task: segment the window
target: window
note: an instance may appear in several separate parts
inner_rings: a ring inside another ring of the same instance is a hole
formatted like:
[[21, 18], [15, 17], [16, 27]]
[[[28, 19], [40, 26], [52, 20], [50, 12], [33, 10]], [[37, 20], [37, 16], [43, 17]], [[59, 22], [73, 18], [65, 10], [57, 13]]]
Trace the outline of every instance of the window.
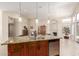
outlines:
[[67, 34], [69, 35], [71, 31], [70, 32], [71, 28], [71, 18], [67, 18], [62, 20], [63, 24], [63, 34], [69, 33]]
[[76, 25], [76, 32], [77, 30], [76, 35], [79, 36], [79, 22], [77, 22]]
[[77, 21], [79, 21], [79, 12], [77, 15]]
[[63, 19], [63, 23], [70, 23], [71, 21], [71, 19], [69, 18], [65, 19]]

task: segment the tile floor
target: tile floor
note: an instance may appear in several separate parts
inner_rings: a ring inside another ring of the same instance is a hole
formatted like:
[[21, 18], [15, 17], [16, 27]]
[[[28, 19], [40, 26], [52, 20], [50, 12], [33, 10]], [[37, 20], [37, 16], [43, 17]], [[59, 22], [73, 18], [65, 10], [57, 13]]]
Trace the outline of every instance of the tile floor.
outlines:
[[73, 39], [61, 39], [60, 42], [60, 56], [79, 56], [79, 43], [78, 43]]

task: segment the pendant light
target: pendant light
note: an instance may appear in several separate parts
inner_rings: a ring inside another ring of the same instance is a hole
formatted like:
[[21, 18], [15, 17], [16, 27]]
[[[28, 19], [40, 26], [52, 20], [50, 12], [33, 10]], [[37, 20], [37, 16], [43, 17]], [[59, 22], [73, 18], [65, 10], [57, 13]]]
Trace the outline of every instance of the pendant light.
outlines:
[[21, 22], [22, 22], [21, 13], [21, 2], [19, 2], [19, 17], [18, 21]]
[[38, 2], [36, 2], [36, 19], [35, 20], [37, 25], [38, 23]]
[[49, 1], [48, 3], [48, 19], [47, 23], [49, 24], [50, 23], [50, 19], [49, 16], [50, 16], [49, 13], [50, 15], [49, 8]]

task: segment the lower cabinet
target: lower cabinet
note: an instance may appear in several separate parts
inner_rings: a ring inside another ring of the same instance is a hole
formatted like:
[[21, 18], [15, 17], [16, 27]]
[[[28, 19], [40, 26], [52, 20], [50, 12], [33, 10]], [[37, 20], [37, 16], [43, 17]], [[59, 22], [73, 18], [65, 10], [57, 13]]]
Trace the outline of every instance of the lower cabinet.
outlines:
[[9, 44], [8, 47], [8, 55], [11, 56], [20, 56], [24, 54], [24, 45], [22, 44]]
[[48, 42], [46, 42], [42, 41], [41, 43], [40, 41], [38, 47], [37, 52], [39, 56], [48, 56], [49, 55], [49, 51]]
[[11, 56], [48, 56], [49, 54], [49, 50], [47, 49], [49, 49], [48, 45], [48, 41], [35, 41], [37, 42], [32, 42], [20, 43], [12, 44], [8, 44], [8, 55]]
[[52, 56], [59, 56], [60, 54], [60, 40], [59, 39], [55, 39], [57, 40], [49, 41], [49, 55]]

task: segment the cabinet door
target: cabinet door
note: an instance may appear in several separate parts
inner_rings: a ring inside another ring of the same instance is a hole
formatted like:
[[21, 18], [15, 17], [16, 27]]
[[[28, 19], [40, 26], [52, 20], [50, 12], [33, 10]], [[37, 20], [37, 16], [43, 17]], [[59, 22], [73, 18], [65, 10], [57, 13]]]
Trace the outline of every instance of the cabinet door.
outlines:
[[29, 56], [29, 43], [24, 43], [24, 56]]
[[48, 41], [39, 41], [38, 43], [37, 52], [38, 56], [48, 56]]
[[37, 55], [36, 51], [37, 53], [37, 47], [36, 43], [38, 42], [30, 42], [29, 45], [29, 56], [36, 56]]
[[12, 56], [14, 52], [13, 48], [14, 48], [15, 45], [13, 44], [8, 44], [8, 56]]
[[38, 29], [38, 34], [40, 34], [45, 35], [46, 33], [46, 26], [44, 24], [42, 27], [41, 25]]
[[11, 56], [23, 56], [24, 54], [24, 49], [23, 51], [24, 47], [24, 44], [22, 43], [18, 44], [20, 43], [16, 44], [9, 44], [8, 47], [8, 55]]
[[25, 53], [24, 47], [24, 43], [22, 43], [18, 44], [19, 47], [18, 48], [19, 52], [18, 50], [18, 55], [23, 56], [24, 56], [24, 51]]

